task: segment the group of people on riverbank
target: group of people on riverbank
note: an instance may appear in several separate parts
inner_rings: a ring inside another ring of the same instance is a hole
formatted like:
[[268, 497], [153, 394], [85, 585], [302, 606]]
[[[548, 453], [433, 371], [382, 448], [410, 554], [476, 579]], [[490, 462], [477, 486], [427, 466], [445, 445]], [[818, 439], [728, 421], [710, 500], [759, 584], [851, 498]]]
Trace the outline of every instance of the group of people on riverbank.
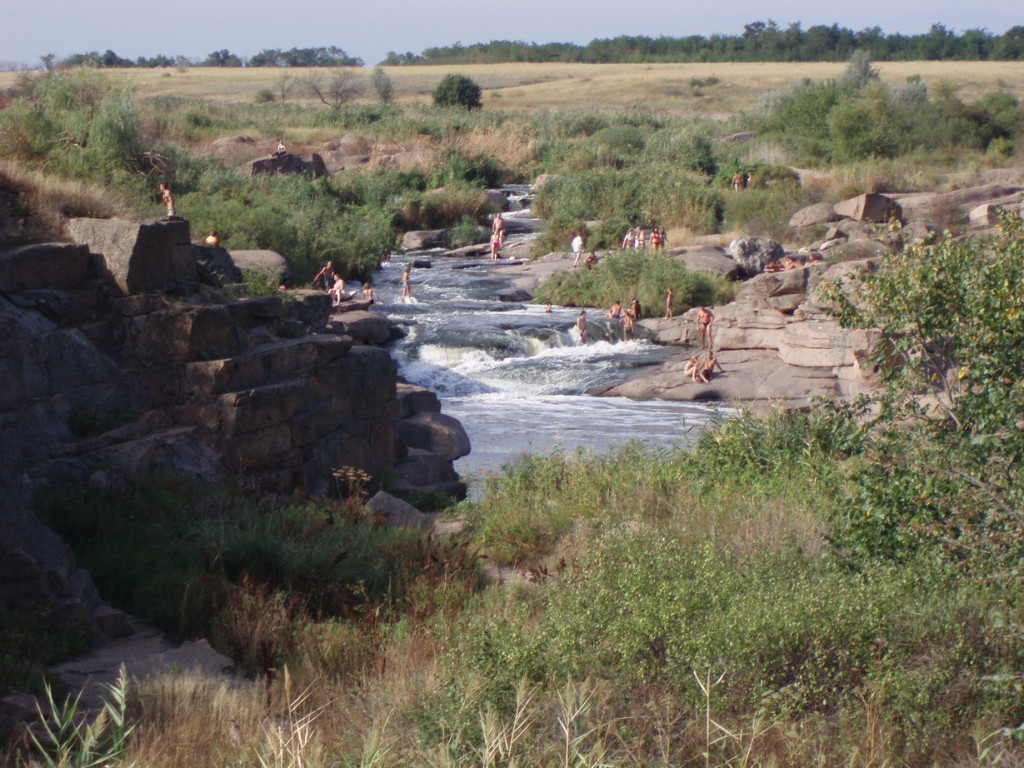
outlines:
[[361, 290], [347, 291], [345, 279], [334, 270], [333, 261], [328, 261], [313, 278], [312, 285], [315, 289], [325, 290], [331, 297], [334, 306], [339, 306], [343, 303], [357, 298], [361, 300], [373, 302], [377, 300], [377, 292], [372, 288], [372, 283], [368, 281], [364, 283]]
[[664, 248], [666, 241], [666, 235], [665, 230], [662, 226], [655, 225], [650, 228], [650, 234], [643, 226], [638, 226], [634, 228], [627, 229], [622, 242], [622, 249], [646, 250], [648, 242], [652, 250], [659, 251]]

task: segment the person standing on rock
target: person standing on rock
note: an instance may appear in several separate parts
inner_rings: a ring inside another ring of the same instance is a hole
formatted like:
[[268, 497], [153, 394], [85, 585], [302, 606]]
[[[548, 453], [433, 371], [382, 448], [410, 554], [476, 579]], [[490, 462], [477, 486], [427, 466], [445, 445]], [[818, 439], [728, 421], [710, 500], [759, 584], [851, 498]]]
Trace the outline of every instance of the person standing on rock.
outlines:
[[320, 288], [329, 291], [333, 288], [337, 278], [337, 276], [334, 270], [332, 261], [327, 261], [325, 265], [313, 278], [312, 282], [313, 288]]
[[742, 190], [744, 186], [744, 178], [742, 174], [738, 170], [734, 172], [732, 179], [732, 188], [734, 192], [738, 192]]
[[581, 232], [577, 232], [571, 243], [571, 249], [575, 256], [573, 267], [578, 267], [584, 250], [584, 239]]
[[713, 349], [713, 328], [714, 316], [708, 307], [702, 306], [699, 310], [696, 318], [696, 322], [699, 330], [700, 338], [700, 349], [706, 348]]
[[588, 328], [585, 309], [580, 311], [576, 323], [576, 327], [580, 335], [580, 343], [585, 344], [587, 340]]
[[665, 313], [664, 320], [672, 319], [674, 315], [673, 308], [674, 291], [672, 287], [669, 287], [667, 292], [665, 308]]
[[162, 182], [159, 185], [159, 189], [162, 203], [166, 206], [167, 212], [166, 218], [176, 217], [176, 213], [175, 200], [173, 194], [166, 183]]
[[657, 226], [652, 227], [650, 241], [652, 250], [657, 251], [661, 250], [663, 246], [663, 236], [661, 227]]
[[637, 226], [634, 241], [634, 250], [646, 250], [646, 231], [642, 226]]

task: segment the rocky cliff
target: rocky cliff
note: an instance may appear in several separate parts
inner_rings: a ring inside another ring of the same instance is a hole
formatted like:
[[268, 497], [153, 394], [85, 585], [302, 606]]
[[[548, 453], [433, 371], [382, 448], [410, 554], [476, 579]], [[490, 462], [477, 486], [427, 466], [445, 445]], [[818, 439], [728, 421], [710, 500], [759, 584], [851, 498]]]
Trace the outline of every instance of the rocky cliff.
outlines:
[[331, 299], [318, 291], [290, 291], [269, 297], [247, 298], [226, 282], [238, 276], [225, 250], [192, 244], [186, 220], [118, 221], [81, 219], [68, 226], [77, 243], [26, 246], [0, 255], [0, 562], [0, 605], [19, 608], [44, 601], [87, 622], [99, 601], [88, 575], [78, 570], [67, 547], [32, 515], [35, 490], [49, 482], [72, 482], [123, 490], [157, 472], [181, 472], [211, 481], [230, 476], [267, 491], [325, 494], [334, 487], [333, 471], [345, 465], [373, 472], [394, 467], [400, 489], [465, 492], [451, 461], [470, 450], [460, 425], [442, 413], [431, 393], [398, 384], [394, 363], [385, 349], [355, 342], [331, 316]]

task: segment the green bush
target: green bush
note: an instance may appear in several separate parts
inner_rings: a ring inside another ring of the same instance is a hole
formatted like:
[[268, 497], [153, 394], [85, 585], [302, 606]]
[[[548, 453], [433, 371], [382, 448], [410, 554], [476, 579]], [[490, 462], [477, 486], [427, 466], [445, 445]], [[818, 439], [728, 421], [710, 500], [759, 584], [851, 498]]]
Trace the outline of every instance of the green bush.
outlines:
[[438, 84], [435, 88], [432, 95], [434, 103], [439, 106], [460, 106], [469, 109], [478, 109], [482, 107], [480, 98], [482, 92], [480, 86], [471, 79], [463, 75], [453, 74], [447, 74]]
[[[552, 179], [540, 189], [534, 201], [533, 208], [539, 216], [550, 220], [548, 233], [538, 244], [539, 248], [564, 249], [566, 230], [588, 220], [624, 221], [636, 225], [650, 226], [655, 224], [686, 226], [697, 232], [716, 232], [722, 210], [722, 199], [719, 191], [709, 188], [701, 177], [674, 166], [656, 166], [649, 168], [631, 167], [621, 171], [604, 168], [598, 168]], [[604, 239], [592, 242], [589, 247], [614, 247], [621, 242], [622, 230]]]
[[543, 283], [537, 291], [536, 301], [540, 303], [552, 303], [564, 306], [588, 306], [607, 307], [617, 300], [624, 303], [636, 297], [648, 312], [662, 313], [667, 290], [671, 287], [674, 292], [674, 307], [680, 312], [693, 306], [727, 303], [732, 294], [732, 285], [723, 278], [700, 272], [691, 271], [681, 262], [661, 253], [626, 250], [614, 253], [601, 260], [595, 268], [574, 270], [558, 274]]

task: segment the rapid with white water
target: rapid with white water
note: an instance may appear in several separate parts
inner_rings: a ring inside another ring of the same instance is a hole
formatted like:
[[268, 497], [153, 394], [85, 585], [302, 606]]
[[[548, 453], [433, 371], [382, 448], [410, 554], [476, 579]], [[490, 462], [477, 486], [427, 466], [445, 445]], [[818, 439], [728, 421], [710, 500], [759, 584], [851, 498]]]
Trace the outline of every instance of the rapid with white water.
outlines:
[[[472, 486], [473, 480], [522, 454], [583, 451], [598, 453], [635, 439], [654, 446], [688, 445], [720, 411], [715, 405], [586, 396], [588, 389], [623, 379], [634, 369], [662, 361], [670, 350], [646, 341], [622, 341], [619, 322], [605, 318], [603, 310], [588, 310], [591, 339], [582, 346], [574, 324], [580, 310], [501, 302], [496, 294], [510, 285], [509, 279], [488, 275], [494, 261], [440, 256], [438, 252], [418, 252], [391, 259], [373, 278], [380, 299], [374, 308], [407, 325], [408, 334], [391, 348], [402, 375], [410, 382], [433, 390], [441, 399], [444, 412], [460, 420], [472, 441], [472, 454], [456, 462], [456, 468]], [[429, 261], [432, 267], [412, 269], [412, 302], [401, 301], [401, 275], [407, 263], [415, 259]]]

